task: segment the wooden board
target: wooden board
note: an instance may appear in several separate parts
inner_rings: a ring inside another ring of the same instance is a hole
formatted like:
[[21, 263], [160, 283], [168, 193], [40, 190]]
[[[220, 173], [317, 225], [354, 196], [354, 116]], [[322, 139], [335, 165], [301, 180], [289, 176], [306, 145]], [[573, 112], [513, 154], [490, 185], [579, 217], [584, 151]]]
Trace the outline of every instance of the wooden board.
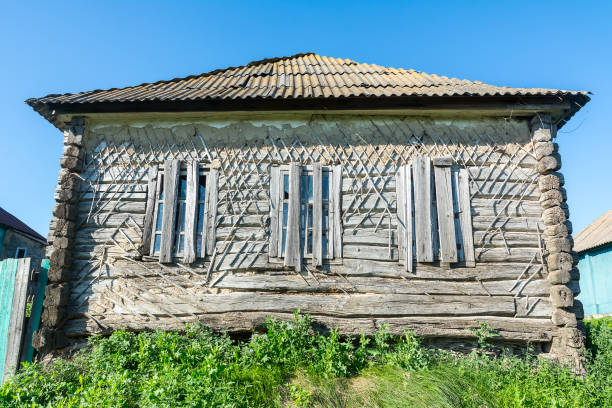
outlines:
[[434, 262], [433, 234], [432, 234], [431, 197], [431, 166], [429, 157], [415, 157], [412, 162], [414, 181], [415, 228], [416, 253], [418, 262]]
[[22, 259], [14, 260], [17, 264], [10, 316], [9, 326], [6, 347], [6, 353], [3, 368], [2, 383], [11, 375], [15, 373], [20, 361], [21, 348], [23, 339], [25, 322], [25, 313], [31, 258], [20, 258]]
[[312, 265], [317, 266], [322, 264], [323, 256], [322, 233], [323, 208], [322, 205], [322, 167], [320, 163], [313, 163], [313, 192], [312, 237]]
[[399, 166], [396, 178], [396, 191], [397, 199], [396, 203], [397, 225], [397, 244], [399, 252], [399, 260], [406, 262], [407, 257], [406, 254], [406, 221], [407, 215], [405, 199], [406, 197], [405, 191], [406, 184], [405, 180], [406, 174], [406, 166]]
[[333, 222], [333, 235], [329, 235], [333, 238], [333, 254], [334, 258], [342, 258], [343, 256], [342, 229], [341, 208], [343, 208], [342, 185], [342, 165], [334, 165], [332, 168], [331, 179], [330, 209], [333, 205], [333, 215], [330, 219], [330, 226]]
[[451, 178], [451, 168], [448, 166], [434, 166], [435, 184], [438, 226], [439, 230], [440, 254], [440, 259], [443, 264], [448, 264], [458, 262], [456, 235], [455, 237], [455, 223], [453, 203], [453, 196]]
[[289, 266], [294, 267], [296, 271], [301, 271], [302, 253], [300, 241], [300, 187], [301, 167], [298, 163], [294, 162], [290, 164], [289, 175], [289, 198], [286, 239], [286, 245], [284, 262], [285, 266]]
[[185, 236], [183, 262], [188, 264], [193, 263], [196, 259], [196, 223], [198, 206], [199, 174], [199, 164], [195, 160], [187, 164], [187, 184], [185, 208]]
[[[270, 168], [270, 225], [269, 248], [269, 256], [274, 258], [278, 256], [279, 222], [279, 212], [281, 187], [280, 172], [278, 165]], [[222, 220], [222, 222], [230, 222], [228, 221]]]
[[212, 255], [214, 251], [216, 243], [216, 226], [218, 207], [217, 209], [218, 199], [218, 191], [219, 171], [216, 169], [210, 169], [207, 178], [207, 186], [206, 191], [207, 197], [205, 206], [206, 226], [206, 255]]
[[40, 320], [42, 313], [45, 291], [48, 279], [48, 272], [50, 265], [50, 261], [46, 259], [42, 261], [41, 269], [39, 273], [38, 281], [36, 290], [32, 305], [31, 312], [28, 322], [27, 330], [24, 340], [24, 344], [21, 361], [24, 362], [32, 362], [33, 358], [34, 350], [32, 343], [33, 334], [39, 329]]
[[158, 166], [154, 165], [148, 169], [147, 198], [144, 222], [143, 230], [142, 249], [143, 255], [149, 255], [150, 253], [151, 241], [154, 219], [155, 206], [157, 190], [157, 182]]
[[180, 171], [180, 161], [172, 159], [165, 162], [164, 169], [164, 201], [162, 221], [162, 233], [160, 250], [159, 261], [163, 263], [167, 263], [172, 262], [174, 238], [175, 234], [175, 229], [176, 211], [178, 195], [178, 187]]
[[462, 247], [464, 256], [464, 260], [467, 266], [475, 266], [474, 243], [472, 224], [472, 215], [470, 197], [469, 181], [468, 173], [466, 169], [461, 169], [455, 174], [457, 191], [458, 207], [460, 228], [462, 241]]

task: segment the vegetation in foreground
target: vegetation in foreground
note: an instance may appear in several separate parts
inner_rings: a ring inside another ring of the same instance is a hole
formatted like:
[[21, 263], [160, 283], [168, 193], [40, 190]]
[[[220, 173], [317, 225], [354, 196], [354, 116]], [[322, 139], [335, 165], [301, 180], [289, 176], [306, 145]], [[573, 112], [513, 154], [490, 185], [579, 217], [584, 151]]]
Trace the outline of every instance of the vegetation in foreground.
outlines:
[[[326, 407], [541, 407], [551, 408], [572, 407], [612, 407], [612, 318], [588, 322], [588, 375], [583, 379], [573, 376], [569, 369], [531, 356], [490, 358], [482, 349], [467, 356], [457, 356], [450, 353], [425, 349], [409, 332], [400, 338], [388, 335], [383, 329], [371, 339], [363, 337], [356, 343], [343, 339], [336, 333], [326, 336], [314, 334], [309, 317], [296, 315], [294, 322], [269, 321], [267, 334], [254, 336], [249, 342], [236, 343], [203, 327], [189, 325], [185, 333], [161, 332], [135, 334], [121, 331], [106, 338], [93, 338], [90, 347], [69, 361], [59, 360], [50, 365], [30, 364], [0, 389], [0, 405], [11, 407]], [[482, 348], [486, 348], [487, 327], [480, 332]]]

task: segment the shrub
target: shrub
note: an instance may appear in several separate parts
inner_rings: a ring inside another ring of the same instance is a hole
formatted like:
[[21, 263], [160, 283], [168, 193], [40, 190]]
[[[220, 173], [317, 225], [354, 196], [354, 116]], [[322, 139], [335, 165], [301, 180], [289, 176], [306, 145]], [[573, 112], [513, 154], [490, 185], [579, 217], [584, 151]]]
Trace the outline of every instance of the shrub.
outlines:
[[[95, 337], [90, 340], [90, 346], [69, 361], [58, 360], [51, 364], [26, 364], [18, 374], [0, 388], [0, 405], [11, 407], [262, 407], [286, 406], [355, 407], [556, 407], [612, 407], [612, 319], [587, 322], [587, 376], [582, 378], [572, 375], [569, 368], [530, 356], [493, 358], [479, 351], [465, 357], [424, 348], [412, 333], [392, 337], [384, 326], [371, 339], [364, 336], [354, 342], [334, 332], [324, 335], [314, 332], [310, 317], [296, 314], [293, 321], [267, 320], [267, 333], [253, 336], [250, 341], [234, 343], [227, 335], [217, 334], [199, 325], [188, 325], [184, 333], [170, 332], [132, 333], [119, 330], [107, 338]], [[482, 348], [487, 348], [488, 328], [483, 326], [480, 330]]]

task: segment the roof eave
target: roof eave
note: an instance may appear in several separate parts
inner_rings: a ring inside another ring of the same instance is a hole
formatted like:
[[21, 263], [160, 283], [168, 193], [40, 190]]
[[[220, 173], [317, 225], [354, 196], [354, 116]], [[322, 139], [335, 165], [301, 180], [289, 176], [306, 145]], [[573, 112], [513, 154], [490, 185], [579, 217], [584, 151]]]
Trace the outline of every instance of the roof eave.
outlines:
[[164, 112], [216, 112], [281, 110], [285, 111], [314, 110], [346, 110], [369, 109], [373, 110], [396, 109], [419, 109], [434, 108], [459, 110], [477, 107], [486, 108], [505, 106], [510, 116], [521, 111], [557, 112], [557, 119], [560, 129], [567, 121], [591, 99], [585, 92], [562, 95], [519, 96], [513, 95], [476, 96], [414, 96], [376, 97], [308, 98], [288, 98], [278, 99], [252, 98], [225, 100], [209, 99], [182, 101], [103, 102], [89, 103], [60, 103], [52, 104], [40, 102], [40, 99], [32, 98], [25, 101], [32, 108], [61, 131], [64, 127], [64, 122], [59, 119], [60, 115], [85, 115], [93, 113], [141, 113]]

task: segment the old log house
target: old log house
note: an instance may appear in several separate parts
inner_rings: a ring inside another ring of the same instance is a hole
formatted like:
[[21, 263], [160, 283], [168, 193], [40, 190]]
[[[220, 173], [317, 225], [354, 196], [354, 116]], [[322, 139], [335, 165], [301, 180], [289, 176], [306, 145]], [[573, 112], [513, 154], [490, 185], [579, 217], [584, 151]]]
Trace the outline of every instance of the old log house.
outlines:
[[42, 97], [25, 101], [64, 134], [64, 146], [49, 237], [51, 268], [41, 330], [36, 335], [36, 346], [46, 351], [91, 334], [119, 329], [182, 329], [186, 323], [198, 321], [215, 329], [242, 332], [259, 327], [266, 316], [289, 318], [295, 309], [312, 315], [320, 324], [347, 334], [371, 333], [385, 323], [394, 334], [411, 329], [435, 345], [454, 347], [474, 339], [468, 330], [485, 321], [498, 333], [497, 341], [516, 348], [531, 344], [537, 351], [554, 358], [577, 361], [582, 354], [582, 306], [573, 299], [580, 289], [570, 235], [571, 229], [555, 134], [589, 98], [587, 92], [504, 87], [308, 54], [259, 61], [193, 76], [122, 88]]

